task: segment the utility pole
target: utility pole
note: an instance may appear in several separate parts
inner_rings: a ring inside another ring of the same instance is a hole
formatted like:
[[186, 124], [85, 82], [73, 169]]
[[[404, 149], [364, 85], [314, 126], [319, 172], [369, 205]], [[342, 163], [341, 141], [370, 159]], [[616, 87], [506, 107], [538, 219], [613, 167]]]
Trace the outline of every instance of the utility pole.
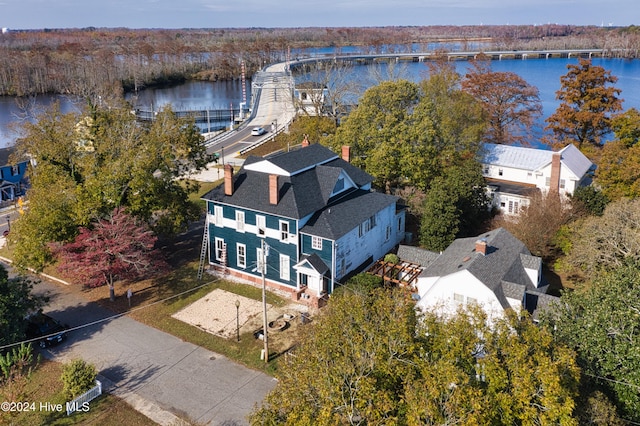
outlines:
[[264, 356], [265, 363], [268, 363], [269, 359], [268, 344], [268, 330], [267, 314], [266, 291], [265, 271], [266, 269], [266, 245], [263, 239], [261, 242], [261, 262], [260, 269], [261, 267], [262, 287], [263, 315], [263, 326]]

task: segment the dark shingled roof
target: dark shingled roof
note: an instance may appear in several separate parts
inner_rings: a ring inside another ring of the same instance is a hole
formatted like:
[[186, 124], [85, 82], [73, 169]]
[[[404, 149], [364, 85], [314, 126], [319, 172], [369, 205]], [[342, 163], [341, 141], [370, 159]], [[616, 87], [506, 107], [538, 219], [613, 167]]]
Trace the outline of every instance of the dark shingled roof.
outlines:
[[323, 275], [329, 272], [329, 267], [325, 263], [319, 256], [318, 254], [314, 253], [310, 255], [304, 255], [298, 264], [302, 263], [307, 260], [313, 268], [320, 274]]
[[433, 252], [419, 247], [404, 245], [399, 245], [397, 254], [400, 260], [416, 264], [418, 264], [423, 267], [429, 266], [440, 254], [440, 253]]
[[332, 240], [336, 240], [355, 228], [360, 224], [373, 215], [388, 206], [397, 203], [398, 197], [393, 196], [381, 193], [371, 192], [364, 190], [355, 190], [348, 195], [340, 198], [315, 213], [300, 232]]
[[[521, 300], [525, 290], [536, 288], [524, 269], [522, 254], [528, 265], [532, 261], [526, 256], [532, 256], [524, 244], [503, 228], [499, 228], [476, 237], [456, 239], [449, 247], [422, 272], [421, 276], [426, 277], [446, 276], [462, 270], [466, 270], [473, 275], [495, 293], [502, 306], [507, 309], [510, 305], [505, 298], [509, 297]], [[486, 255], [476, 252], [475, 245], [480, 238], [487, 242], [487, 251]]]
[[525, 307], [532, 315], [533, 320], [538, 321], [542, 312], [551, 308], [553, 304], [559, 302], [561, 298], [554, 296], [545, 293], [528, 290], [526, 293], [525, 303]]
[[0, 148], [0, 166], [10, 165], [9, 164], [9, 158], [11, 154], [15, 151], [15, 147], [6, 147], [4, 148]]
[[338, 158], [338, 156], [327, 148], [319, 144], [311, 144], [309, 146], [271, 157], [267, 159], [269, 162], [283, 169], [290, 173], [294, 173], [298, 171], [303, 170], [318, 164], [322, 164], [328, 162], [329, 160]]
[[[234, 177], [234, 193], [230, 197], [224, 194], [224, 183], [204, 195], [203, 199], [285, 217], [299, 219], [309, 215], [325, 207], [330, 200], [330, 196], [340, 175], [343, 171], [360, 187], [372, 182], [373, 178], [365, 172], [338, 157], [326, 147], [316, 144], [269, 158], [249, 157]], [[305, 169], [290, 176], [278, 176], [279, 200], [277, 206], [269, 203], [269, 174], [245, 169], [247, 165], [253, 164], [260, 161], [267, 161], [291, 173]], [[322, 163], [316, 167], [312, 165]]]

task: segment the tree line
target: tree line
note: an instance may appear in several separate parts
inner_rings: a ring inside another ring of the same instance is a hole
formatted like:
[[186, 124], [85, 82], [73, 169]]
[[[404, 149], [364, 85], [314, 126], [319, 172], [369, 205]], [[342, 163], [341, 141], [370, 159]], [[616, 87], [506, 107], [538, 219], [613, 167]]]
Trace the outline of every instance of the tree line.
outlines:
[[538, 26], [462, 26], [341, 28], [258, 28], [157, 30], [105, 29], [98, 28], [13, 31], [0, 35], [0, 95], [19, 96], [52, 93], [86, 96], [90, 92], [94, 97], [193, 79], [208, 80], [241, 78], [241, 63], [245, 64], [247, 75], [251, 75], [267, 63], [285, 60], [292, 49], [333, 46], [338, 50], [346, 46], [360, 46], [363, 53], [388, 52], [411, 52], [417, 44], [421, 50], [428, 51], [430, 43], [441, 41], [458, 41], [464, 51], [479, 40], [489, 49], [605, 48], [611, 55], [636, 59], [640, 52], [640, 31], [635, 27], [612, 28], [542, 25]]

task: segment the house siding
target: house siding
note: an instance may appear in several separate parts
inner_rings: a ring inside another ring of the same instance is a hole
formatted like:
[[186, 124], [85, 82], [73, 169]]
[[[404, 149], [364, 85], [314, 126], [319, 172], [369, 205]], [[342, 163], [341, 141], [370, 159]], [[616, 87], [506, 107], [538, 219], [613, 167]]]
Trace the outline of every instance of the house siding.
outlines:
[[[504, 311], [500, 303], [493, 292], [480, 281], [467, 271], [462, 271], [445, 277], [420, 277], [418, 280], [418, 287], [424, 292], [418, 305], [423, 309], [430, 309], [434, 308], [443, 310], [444, 314], [454, 315], [459, 307], [464, 307], [472, 303], [477, 303], [492, 317], [502, 317]], [[454, 295], [462, 296], [463, 301], [459, 302], [454, 300]]]
[[[396, 205], [392, 204], [375, 215], [375, 227], [360, 237], [360, 231], [358, 227], [354, 229], [345, 235], [336, 242], [336, 250], [335, 279], [339, 281], [356, 268], [368, 261], [374, 261], [382, 257], [397, 245], [404, 239], [405, 212], [401, 211], [396, 215]], [[388, 240], [386, 237], [386, 228], [390, 226], [390, 234]], [[400, 230], [398, 230], [398, 219], [401, 223]]]
[[[292, 267], [298, 260], [297, 237], [297, 224], [295, 220], [271, 215], [263, 214], [253, 211], [209, 202], [208, 210], [211, 215], [215, 210], [214, 206], [221, 206], [223, 211], [223, 226], [216, 226], [213, 220], [209, 221], [210, 240], [212, 249], [209, 254], [209, 261], [213, 264], [220, 264], [215, 258], [215, 237], [223, 239], [227, 245], [227, 267], [257, 277], [261, 276], [260, 271], [254, 271], [257, 264], [257, 251], [261, 246], [263, 240], [269, 245], [270, 251], [267, 261], [267, 269], [265, 277], [270, 280], [296, 288], [295, 272]], [[280, 278], [280, 253], [290, 257], [289, 275], [290, 279], [286, 281]], [[256, 232], [256, 219], [258, 215], [265, 217], [266, 229], [266, 237], [258, 236]], [[246, 246], [245, 268], [239, 267], [236, 248], [238, 243]], [[245, 219], [245, 232], [238, 232], [236, 228], [236, 211], [244, 211]], [[290, 237], [288, 242], [280, 241], [280, 221], [288, 222]]]
[[333, 255], [332, 246], [333, 241], [326, 239], [322, 239], [322, 249], [320, 250], [312, 248], [312, 236], [307, 234], [301, 234], [301, 253], [304, 255], [310, 255], [316, 253], [331, 270], [332, 268], [332, 259]]

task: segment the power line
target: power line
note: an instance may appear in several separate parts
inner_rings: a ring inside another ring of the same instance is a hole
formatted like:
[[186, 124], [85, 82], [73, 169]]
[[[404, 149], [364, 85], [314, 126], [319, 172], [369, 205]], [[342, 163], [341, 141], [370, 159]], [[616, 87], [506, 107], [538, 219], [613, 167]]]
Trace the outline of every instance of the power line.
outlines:
[[[155, 305], [161, 303], [163, 303], [172, 299], [197, 290], [220, 280], [217, 278], [212, 281], [184, 291], [179, 293], [151, 303], [133, 308], [121, 313], [112, 315], [108, 317], [88, 323], [73, 327], [65, 330], [69, 332], [81, 329], [105, 322], [113, 320], [129, 314]], [[41, 336], [37, 338], [24, 340], [6, 345], [0, 346], [0, 350], [2, 350], [23, 344], [34, 342], [45, 338], [57, 335], [58, 333], [54, 333], [46, 336]]]

